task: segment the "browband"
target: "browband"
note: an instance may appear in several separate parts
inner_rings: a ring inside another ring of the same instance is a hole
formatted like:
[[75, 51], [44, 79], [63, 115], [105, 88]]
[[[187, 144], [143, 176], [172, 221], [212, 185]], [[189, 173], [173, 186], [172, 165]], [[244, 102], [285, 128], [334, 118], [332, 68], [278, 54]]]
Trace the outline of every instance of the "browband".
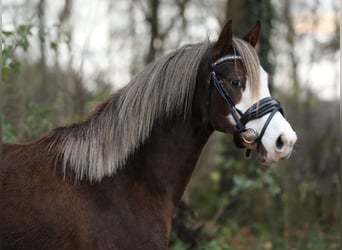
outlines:
[[211, 64], [211, 68], [213, 68], [222, 63], [227, 61], [231, 61], [242, 60], [242, 57], [238, 55], [227, 55], [225, 56], [224, 56], [220, 58], [216, 61]]

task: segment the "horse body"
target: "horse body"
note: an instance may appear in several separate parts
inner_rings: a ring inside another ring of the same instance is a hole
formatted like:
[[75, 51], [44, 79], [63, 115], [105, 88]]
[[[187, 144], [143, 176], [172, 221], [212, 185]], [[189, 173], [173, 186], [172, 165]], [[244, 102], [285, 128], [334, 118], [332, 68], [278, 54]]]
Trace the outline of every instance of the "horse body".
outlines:
[[[202, 149], [209, 136], [208, 132], [195, 129], [183, 121], [177, 122], [165, 122], [152, 130], [151, 136], [132, 158], [128, 160], [127, 165], [112, 176], [104, 178], [101, 182], [93, 183], [86, 181], [75, 182], [72, 173], [62, 174], [61, 162], [53, 164], [53, 160], [41, 156], [49, 156], [46, 144], [39, 142], [23, 145], [4, 144], [4, 151], [3, 188], [3, 210], [2, 231], [5, 249], [167, 249], [172, 217]], [[24, 162], [22, 156], [31, 160]], [[50, 166], [45, 164], [51, 162]]]
[[[101, 105], [83, 122], [56, 129], [30, 144], [3, 144], [3, 159], [0, 171], [2, 181], [0, 231], [4, 249], [75, 249], [160, 250], [167, 249], [171, 227], [171, 220], [195, 166], [203, 147], [214, 130], [233, 134], [239, 132], [238, 136], [245, 140], [240, 142], [247, 148], [258, 153], [260, 157], [270, 162], [289, 156], [296, 139], [294, 131], [279, 112], [281, 105], [259, 89], [259, 79], [267, 89], [267, 74], [259, 75], [259, 62], [254, 48], [261, 28], [258, 24], [246, 35], [245, 40], [233, 39], [230, 21], [224, 27], [215, 45], [208, 42], [185, 46], [150, 65], [126, 86]], [[255, 103], [259, 101], [255, 96], [263, 96], [260, 108], [262, 115], [258, 114]], [[236, 103], [245, 104], [245, 108], [237, 113]], [[253, 114], [253, 121], [249, 121], [248, 110]], [[239, 120], [239, 113], [245, 119], [243, 125]], [[261, 131], [257, 141], [252, 139]], [[208, 57], [214, 61], [208, 65]], [[213, 85], [217, 90], [210, 92]]]

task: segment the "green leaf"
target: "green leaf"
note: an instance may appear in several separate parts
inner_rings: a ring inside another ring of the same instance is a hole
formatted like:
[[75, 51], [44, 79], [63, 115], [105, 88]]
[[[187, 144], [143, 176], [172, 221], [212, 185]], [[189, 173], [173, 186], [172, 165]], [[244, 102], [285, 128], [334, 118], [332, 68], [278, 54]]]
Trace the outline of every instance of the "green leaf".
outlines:
[[9, 31], [2, 31], [2, 33], [3, 35], [8, 37], [9, 36], [13, 36], [14, 33]]
[[44, 26], [40, 26], [38, 32], [39, 38], [41, 41], [45, 41], [46, 39], [47, 33]]
[[11, 68], [7, 66], [3, 66], [2, 69], [2, 79], [5, 83], [8, 79], [9, 73], [11, 69], [9, 69]]
[[10, 68], [16, 72], [18, 73], [20, 71], [21, 65], [20, 63], [16, 61], [17, 62], [11, 62], [10, 64]]
[[54, 50], [55, 51], [56, 51], [58, 46], [57, 42], [51, 41], [50, 44], [50, 48]]

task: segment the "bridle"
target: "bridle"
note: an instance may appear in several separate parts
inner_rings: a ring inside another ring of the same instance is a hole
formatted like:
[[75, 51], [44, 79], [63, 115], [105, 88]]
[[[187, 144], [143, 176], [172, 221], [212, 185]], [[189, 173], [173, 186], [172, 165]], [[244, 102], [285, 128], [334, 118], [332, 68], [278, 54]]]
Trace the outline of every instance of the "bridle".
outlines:
[[[270, 122], [278, 110], [283, 115], [284, 115], [282, 106], [278, 100], [272, 97], [267, 97], [262, 99], [257, 103], [255, 103], [243, 113], [243, 112], [236, 108], [234, 101], [224, 85], [223, 80], [219, 77], [215, 71], [216, 66], [225, 62], [234, 62], [238, 60], [242, 60], [242, 56], [233, 54], [223, 56], [214, 62], [212, 60], [212, 51], [209, 49], [209, 76], [207, 88], [207, 103], [206, 101], [209, 124], [211, 128], [210, 115], [212, 88], [213, 85], [215, 88], [227, 104], [231, 114], [236, 124], [236, 130], [234, 133], [234, 142], [237, 147], [245, 148], [243, 142], [248, 144], [257, 143], [257, 151], [260, 147], [262, 138]], [[259, 134], [252, 128], [246, 128], [246, 124], [250, 121], [259, 118], [267, 114], [270, 114], [263, 126]], [[248, 148], [246, 154], [247, 157], [251, 154]], [[236, 85], [235, 88], [239, 88]]]

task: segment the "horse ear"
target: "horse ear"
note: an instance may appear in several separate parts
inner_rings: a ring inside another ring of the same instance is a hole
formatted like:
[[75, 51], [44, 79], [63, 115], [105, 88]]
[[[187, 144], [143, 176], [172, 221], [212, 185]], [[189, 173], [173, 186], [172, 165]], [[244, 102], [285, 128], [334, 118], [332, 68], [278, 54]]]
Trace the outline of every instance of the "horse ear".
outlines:
[[254, 26], [249, 33], [246, 34], [243, 39], [249, 43], [254, 47], [255, 47], [259, 39], [261, 27], [261, 24], [259, 20], [258, 20]]
[[219, 37], [213, 48], [213, 53], [214, 59], [216, 59], [228, 53], [229, 49], [232, 45], [232, 35], [233, 37], [232, 30], [232, 20], [228, 20], [230, 21], [227, 21], [223, 28]]

